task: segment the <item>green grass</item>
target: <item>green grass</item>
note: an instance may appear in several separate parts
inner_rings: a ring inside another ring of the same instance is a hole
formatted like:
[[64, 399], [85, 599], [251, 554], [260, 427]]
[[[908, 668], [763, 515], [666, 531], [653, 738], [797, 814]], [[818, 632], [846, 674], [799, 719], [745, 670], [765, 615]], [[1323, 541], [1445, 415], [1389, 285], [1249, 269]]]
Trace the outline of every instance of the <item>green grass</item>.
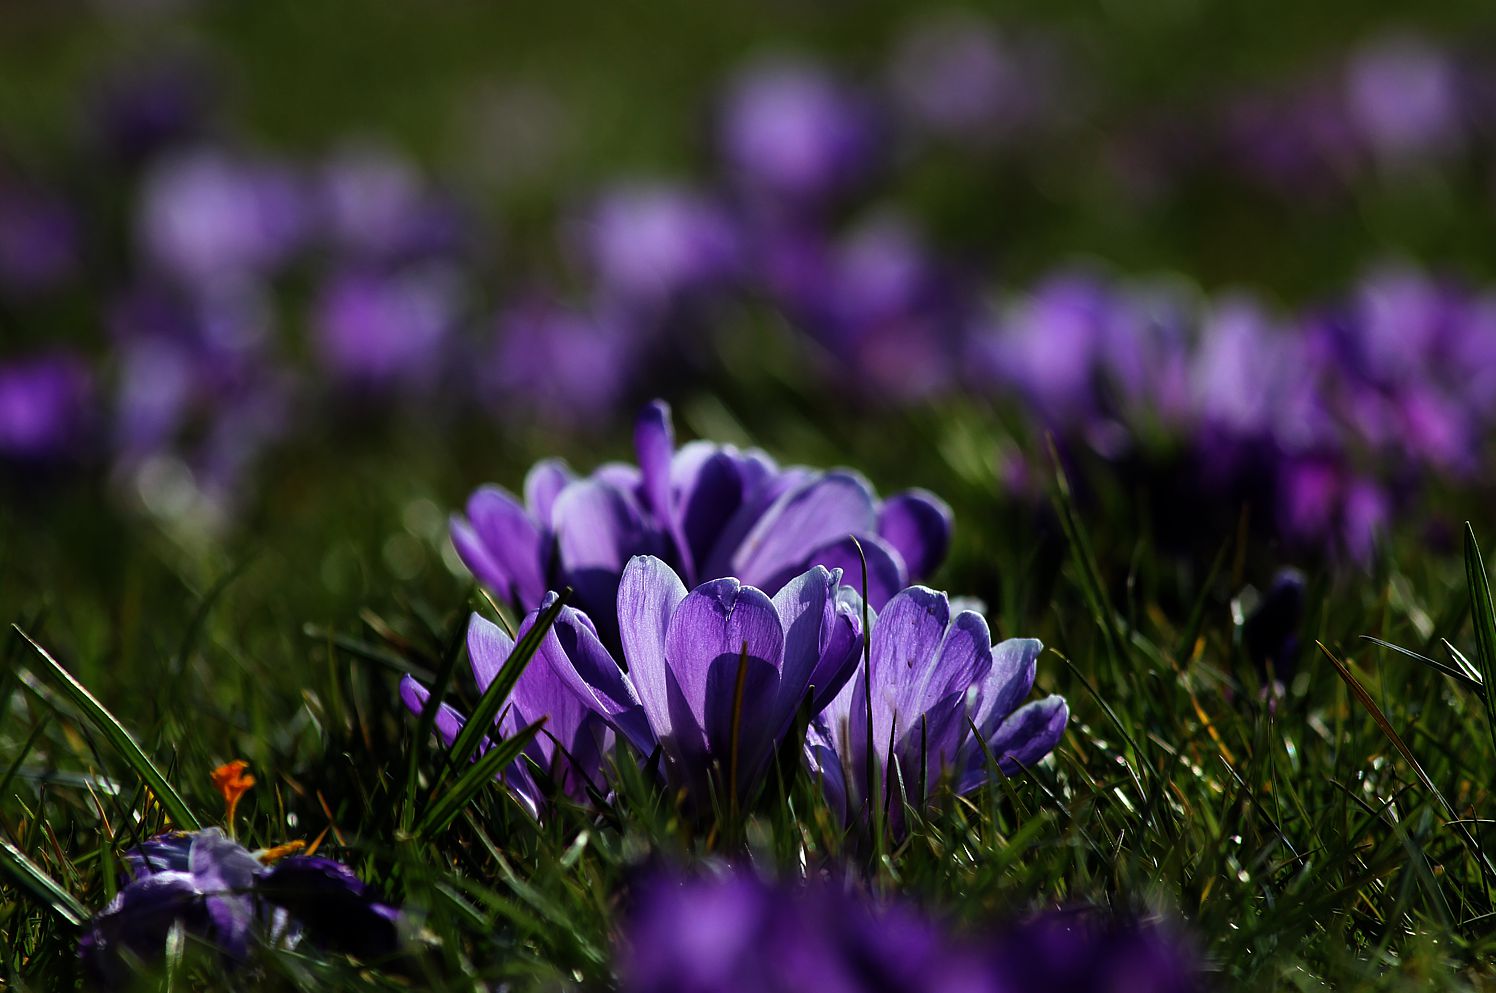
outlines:
[[[112, 897], [120, 851], [165, 826], [222, 820], [207, 772], [229, 758], [246, 757], [260, 783], [240, 805], [238, 835], [253, 847], [316, 837], [419, 919], [410, 953], [370, 973], [351, 962], [284, 952], [264, 955], [243, 986], [268, 989], [473, 988], [474, 982], [607, 987], [613, 931], [633, 877], [652, 862], [752, 856], [762, 866], [847, 867], [877, 891], [907, 893], [970, 926], [1022, 908], [1079, 901], [1158, 909], [1186, 919], [1226, 989], [1461, 989], [1493, 980], [1492, 770], [1496, 751], [1488, 699], [1492, 604], [1472, 542], [1468, 575], [1458, 547], [1429, 548], [1425, 521], [1408, 521], [1370, 571], [1304, 559], [1264, 541], [1206, 529], [1192, 551], [1162, 550], [1137, 523], [1145, 497], [1115, 490], [1098, 466], [1082, 466], [1083, 500], [1058, 487], [1047, 505], [1009, 499], [975, 457], [997, 445], [994, 421], [975, 410], [835, 420], [814, 436], [761, 410], [740, 428], [787, 458], [865, 465], [882, 488], [924, 484], [953, 500], [959, 537], [938, 585], [985, 599], [995, 634], [1043, 638], [1037, 691], [1066, 694], [1073, 723], [1054, 759], [1030, 775], [940, 805], [901, 839], [849, 836], [802, 773], [772, 781], [751, 809], [699, 817], [625, 760], [613, 805], [599, 811], [565, 803], [537, 826], [498, 788], [451, 763], [396, 698], [398, 672], [462, 672], [460, 630], [469, 610], [489, 608], [443, 560], [440, 515], [482, 477], [515, 484], [533, 452], [497, 439], [407, 445], [314, 467], [291, 456], [241, 532], [207, 543], [175, 537], [79, 491], [4, 514], [0, 609], [48, 654], [9, 633], [0, 670], [0, 945], [4, 975], [16, 989], [64, 989], [75, 980], [76, 920]], [[1231, 598], [1288, 561], [1309, 567], [1311, 596], [1297, 672], [1281, 698], [1268, 699], [1232, 621]], [[171, 962], [173, 989], [223, 989], [221, 969], [190, 941]], [[681, 407], [691, 434], [748, 410], [726, 400]], [[578, 465], [626, 451], [624, 437], [597, 450], [571, 450]], [[449, 680], [448, 696], [466, 710], [480, 703], [462, 677]], [[1476, 520], [1474, 536], [1496, 542], [1496, 530]], [[1459, 513], [1454, 495], [1434, 504]]]

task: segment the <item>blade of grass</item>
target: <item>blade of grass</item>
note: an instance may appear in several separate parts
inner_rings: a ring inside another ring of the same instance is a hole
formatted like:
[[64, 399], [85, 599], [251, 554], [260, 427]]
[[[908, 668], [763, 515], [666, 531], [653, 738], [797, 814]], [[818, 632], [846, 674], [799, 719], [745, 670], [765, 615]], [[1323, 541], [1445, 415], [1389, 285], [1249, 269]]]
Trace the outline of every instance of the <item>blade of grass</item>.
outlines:
[[1490, 583], [1472, 526], [1465, 522], [1464, 552], [1471, 611], [1471, 621], [1476, 636], [1478, 661], [1483, 683], [1482, 699], [1485, 707], [1488, 731], [1496, 747], [1496, 675], [1496, 620], [1496, 607], [1493, 603]]
[[17, 882], [42, 904], [73, 927], [81, 926], [90, 918], [87, 910], [44, 871], [22, 852], [5, 839], [0, 839], [0, 863]]
[[150, 788], [159, 803], [180, 829], [195, 830], [201, 826], [198, 819], [162, 773], [146, 755], [129, 731], [77, 680], [43, 648], [18, 627], [13, 625], [15, 632], [28, 643], [54, 676], [64, 692], [108, 740], [135, 772]]
[[492, 782], [501, 771], [516, 759], [538, 732], [546, 720], [541, 719], [493, 746], [466, 770], [447, 791], [430, 806], [417, 824], [416, 834], [424, 840], [429, 840], [446, 828], [462, 811], [469, 801], [480, 791]]

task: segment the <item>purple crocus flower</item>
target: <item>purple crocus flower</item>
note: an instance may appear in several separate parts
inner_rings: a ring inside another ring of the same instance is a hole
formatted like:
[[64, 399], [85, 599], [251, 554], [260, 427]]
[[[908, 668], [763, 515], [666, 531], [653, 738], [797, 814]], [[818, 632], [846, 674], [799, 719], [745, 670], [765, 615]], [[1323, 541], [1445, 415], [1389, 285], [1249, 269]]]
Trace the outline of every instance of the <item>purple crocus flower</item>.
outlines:
[[1372, 40], [1354, 54], [1346, 70], [1346, 95], [1349, 115], [1374, 153], [1395, 162], [1436, 157], [1455, 148], [1466, 131], [1460, 103], [1461, 80], [1449, 56], [1426, 39], [1410, 35], [1392, 35]]
[[80, 358], [66, 353], [53, 353], [9, 362], [0, 362], [0, 458], [35, 460], [65, 458], [75, 455], [85, 435], [92, 387], [89, 371]]
[[575, 429], [614, 413], [638, 364], [641, 345], [632, 325], [604, 312], [573, 309], [532, 297], [509, 307], [498, 317], [491, 349], [482, 358], [474, 386], [494, 413], [511, 420], [522, 411], [541, 424]]
[[9, 185], [0, 180], [0, 292], [15, 297], [24, 297], [56, 288], [74, 274], [78, 266], [80, 251], [80, 235], [78, 219], [72, 207], [59, 196], [42, 190]]
[[301, 181], [288, 167], [269, 161], [238, 157], [219, 149], [203, 148], [178, 154], [159, 163], [145, 179], [139, 208], [138, 231], [144, 252], [161, 270], [194, 287], [220, 280], [232, 280], [261, 275], [282, 265], [303, 241], [309, 223], [307, 199]]
[[800, 205], [814, 204], [846, 190], [867, 176], [874, 166], [876, 126], [870, 104], [819, 64], [784, 56], [758, 60], [740, 71], [729, 84], [721, 112], [719, 138], [721, 152], [732, 179], [745, 191]]
[[428, 385], [437, 373], [444, 345], [456, 325], [461, 293], [458, 274], [444, 266], [430, 266], [391, 273], [353, 269], [333, 276], [323, 289], [316, 304], [313, 325], [316, 347], [324, 365], [333, 375], [351, 384], [373, 388]]
[[124, 987], [131, 976], [125, 955], [147, 963], [161, 956], [170, 929], [180, 924], [187, 932], [217, 948], [231, 964], [245, 960], [255, 939], [291, 944], [306, 943], [368, 957], [391, 952], [398, 946], [398, 910], [377, 900], [371, 890], [348, 869], [329, 859], [297, 855], [268, 868], [258, 856], [215, 828], [157, 836], [123, 856], [131, 877], [110, 904], [94, 918], [78, 946], [86, 973], [106, 988]]
[[821, 471], [800, 467], [780, 468], [766, 454], [698, 441], [675, 449], [668, 406], [658, 401], [645, 407], [637, 423], [635, 437], [639, 466], [610, 464], [581, 479], [555, 460], [539, 463], [526, 479], [524, 503], [500, 487], [481, 487], [469, 500], [466, 516], [452, 519], [452, 541], [474, 576], [504, 598], [530, 610], [548, 590], [569, 584], [576, 590], [580, 607], [593, 617], [611, 643], [613, 613], [620, 575], [632, 555], [655, 554], [666, 558], [688, 585], [729, 575], [772, 594], [813, 564], [843, 569], [849, 582], [861, 586], [860, 544], [868, 566], [867, 598], [878, 607], [911, 578], [929, 575], [943, 559], [949, 543], [951, 516], [947, 505], [926, 491], [907, 491], [880, 502], [865, 479], [847, 470]]
[[[600, 769], [605, 755], [612, 750], [612, 735], [605, 721], [586, 704], [555, 671], [544, 650], [526, 666], [494, 725], [499, 735], [507, 738], [535, 721], [544, 720], [545, 725], [526, 748], [527, 757], [552, 778], [564, 794], [578, 800], [586, 799], [590, 790], [601, 789]], [[516, 642], [498, 626], [475, 614], [470, 620], [467, 643], [472, 672], [480, 693], [485, 692], [509, 660]], [[499, 776], [532, 816], [539, 816], [545, 804], [545, 793], [522, 757]], [[434, 722], [438, 735], [450, 748], [467, 720], [458, 710], [443, 702]], [[418, 716], [428, 704], [429, 691], [408, 675], [401, 680], [400, 694], [407, 707]], [[578, 625], [597, 637], [586, 616], [573, 611], [566, 615], [569, 635]], [[538, 610], [527, 617], [518, 632], [522, 639], [537, 620]], [[547, 645], [555, 641], [557, 634], [548, 634]]]
[[668, 780], [696, 792], [702, 807], [710, 784], [749, 797], [803, 707], [818, 712], [851, 674], [860, 646], [860, 606], [855, 595], [840, 588], [841, 571], [816, 566], [785, 584], [772, 599], [761, 590], [731, 578], [709, 581], [689, 591], [668, 564], [653, 556], [635, 556], [624, 570], [617, 596], [617, 614], [625, 666], [618, 665], [585, 615], [566, 609], [541, 650], [559, 675], [645, 757], [662, 752]]
[[1204, 987], [1201, 963], [1185, 935], [1168, 923], [1081, 907], [1043, 912], [1026, 919], [997, 924], [970, 935], [959, 934], [907, 902], [874, 900], [847, 885], [814, 880], [799, 884], [766, 882], [748, 870], [734, 869], [712, 876], [684, 877], [675, 873], [656, 873], [637, 886], [624, 921], [617, 956], [618, 987], [625, 993], [875, 993], [896, 990], [912, 993], [1196, 993]]
[[707, 196], [689, 189], [660, 182], [623, 183], [603, 192], [574, 228], [576, 242], [589, 268], [596, 274], [602, 295], [630, 309], [652, 314], [679, 302], [683, 297], [717, 286], [732, 278], [742, 266], [739, 236], [724, 208]]
[[986, 781], [992, 761], [1009, 777], [1033, 766], [1058, 744], [1068, 720], [1067, 702], [1058, 695], [1023, 704], [1033, 685], [1041, 645], [1036, 639], [1009, 639], [993, 646], [985, 619], [973, 610], [952, 614], [947, 595], [924, 587], [911, 587], [896, 595], [873, 619], [867, 670], [860, 666], [811, 729], [807, 755], [833, 806], [850, 818], [866, 805], [870, 774], [875, 771], [885, 801], [901, 796], [918, 805], [946, 780], [957, 793], [967, 793]]
[[464, 248], [469, 236], [457, 204], [430, 187], [417, 168], [390, 148], [372, 144], [358, 144], [342, 149], [322, 168], [318, 190], [325, 231], [337, 249], [365, 262], [395, 263], [449, 256]]

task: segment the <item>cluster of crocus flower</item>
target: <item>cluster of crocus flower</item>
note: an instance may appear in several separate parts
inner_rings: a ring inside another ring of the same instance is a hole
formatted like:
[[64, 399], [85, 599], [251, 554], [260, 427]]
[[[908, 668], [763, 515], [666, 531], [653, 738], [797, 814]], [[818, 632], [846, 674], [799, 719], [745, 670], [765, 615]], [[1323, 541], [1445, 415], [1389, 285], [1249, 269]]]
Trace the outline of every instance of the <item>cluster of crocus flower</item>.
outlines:
[[[636, 427], [639, 467], [611, 464], [582, 479], [555, 462], [542, 462], [528, 475], [525, 504], [494, 486], [480, 490], [453, 524], [453, 543], [476, 577], [512, 604], [529, 609], [520, 637], [555, 603], [557, 579], [575, 587], [581, 608], [561, 607], [498, 721], [497, 734], [508, 735], [544, 717], [547, 726], [502, 778], [532, 814], [544, 803], [531, 769], [543, 770], [573, 799], [607, 792], [599, 776], [612, 740], [624, 741], [704, 810], [714, 798], [748, 802], [763, 785], [776, 754], [803, 752], [838, 812], [850, 819], [885, 801], [860, 788], [873, 765], [880, 783], [920, 783], [908, 802], [919, 804], [944, 783], [963, 793], [982, 783], [992, 767], [1013, 775], [1045, 757], [1059, 741], [1069, 714], [1059, 696], [1023, 706], [1034, 680], [1038, 641], [1013, 639], [993, 647], [985, 620], [969, 610], [952, 615], [946, 595], [907, 583], [939, 566], [950, 540], [951, 512], [936, 496], [915, 490], [879, 503], [863, 479], [849, 472], [778, 467], [767, 455], [700, 441], [675, 449], [668, 408], [659, 400], [645, 407]], [[486, 690], [513, 652], [516, 642], [491, 623], [475, 616], [469, 625], [469, 653], [479, 690]], [[449, 745], [462, 729], [463, 715], [444, 703], [435, 713], [436, 730]], [[400, 692], [416, 714], [430, 706], [428, 691], [407, 676]]]
[[772, 884], [745, 870], [727, 870], [714, 877], [657, 873], [637, 886], [622, 931], [616, 967], [622, 993], [704, 993], [897, 990], [924, 993], [1189, 993], [1205, 988], [1204, 964], [1178, 929], [1158, 919], [1118, 916], [1087, 908], [1052, 910], [965, 936], [903, 902], [881, 903], [833, 883]]
[[161, 956], [171, 929], [179, 928], [217, 950], [227, 963], [244, 963], [256, 942], [286, 947], [308, 944], [369, 959], [391, 954], [399, 948], [400, 912], [382, 901], [348, 868], [332, 859], [277, 850], [252, 852], [216, 828], [159, 835], [124, 853], [128, 872], [117, 895], [90, 923], [79, 945], [86, 973], [105, 987], [123, 987], [136, 963], [149, 963]]

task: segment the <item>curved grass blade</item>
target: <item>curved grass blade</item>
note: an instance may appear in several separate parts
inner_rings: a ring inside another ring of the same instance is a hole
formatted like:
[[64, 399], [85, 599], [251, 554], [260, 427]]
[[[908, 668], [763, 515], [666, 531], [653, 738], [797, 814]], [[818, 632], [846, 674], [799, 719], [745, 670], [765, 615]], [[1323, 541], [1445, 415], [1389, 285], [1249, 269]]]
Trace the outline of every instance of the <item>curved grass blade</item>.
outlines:
[[76, 927], [83, 925], [90, 916], [83, 906], [22, 852], [5, 839], [0, 838], [0, 862], [22, 887], [29, 891], [36, 899], [69, 924]]
[[1496, 746], [1496, 608], [1493, 604], [1492, 593], [1487, 572], [1471, 525], [1466, 521], [1464, 544], [1465, 562], [1469, 592], [1472, 625], [1476, 636], [1478, 661], [1483, 685], [1482, 699], [1485, 706], [1488, 729]]
[[462, 769], [474, 755], [526, 667], [531, 661], [570, 597], [571, 591], [568, 587], [560, 593], [555, 602], [538, 616], [534, 625], [516, 645], [500, 671], [478, 701], [450, 750], [451, 768]]
[[546, 722], [543, 718], [495, 745], [469, 766], [450, 788], [427, 809], [416, 826], [416, 834], [427, 841], [443, 831], [462, 811], [473, 797], [495, 779], [499, 773], [517, 758]]
[[109, 741], [152, 792], [178, 828], [186, 830], [197, 830], [202, 825], [183, 799], [144, 752], [134, 738], [88, 689], [75, 678], [43, 648], [17, 626], [12, 625], [17, 634], [28, 643], [49, 669], [67, 696]]
[[1479, 691], [1483, 691], [1482, 680], [1473, 677], [1460, 669], [1429, 657], [1370, 635], [1362, 635], [1362, 639], [1378, 646], [1408, 657], [1454, 680], [1463, 686]]

